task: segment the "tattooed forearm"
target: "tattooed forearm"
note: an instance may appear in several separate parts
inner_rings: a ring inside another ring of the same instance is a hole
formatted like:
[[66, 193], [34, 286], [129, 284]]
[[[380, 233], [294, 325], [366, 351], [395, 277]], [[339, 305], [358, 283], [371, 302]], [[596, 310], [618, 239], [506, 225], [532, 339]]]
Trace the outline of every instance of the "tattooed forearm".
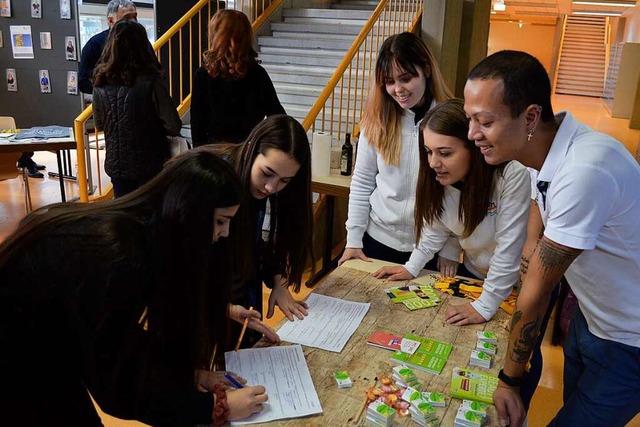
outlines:
[[544, 276], [549, 276], [556, 275], [561, 276], [575, 259], [581, 252], [581, 250], [570, 248], [553, 242], [544, 238], [538, 242], [538, 254], [540, 261], [540, 266]]
[[[517, 363], [523, 363], [527, 362], [535, 344], [539, 333], [539, 318], [523, 325], [520, 330], [513, 343], [513, 346], [510, 359]], [[522, 311], [516, 311], [513, 316], [512, 321], [512, 332], [516, 326], [522, 318]]]
[[518, 287], [521, 287], [524, 281], [524, 279], [528, 271], [529, 265], [529, 258], [523, 255], [521, 257], [520, 270]]

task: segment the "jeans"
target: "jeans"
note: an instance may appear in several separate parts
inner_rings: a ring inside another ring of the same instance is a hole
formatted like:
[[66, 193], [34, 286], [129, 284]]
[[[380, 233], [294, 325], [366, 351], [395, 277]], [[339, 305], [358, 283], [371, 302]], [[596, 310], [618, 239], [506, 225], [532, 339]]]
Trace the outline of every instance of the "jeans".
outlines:
[[596, 337], [588, 329], [586, 321], [578, 305], [574, 313], [564, 345], [564, 384], [563, 397], [564, 405], [548, 426], [577, 427], [624, 427], [640, 410], [640, 348]]
[[[374, 239], [365, 232], [363, 238], [363, 252], [367, 257], [400, 264], [404, 264], [410, 259], [411, 252], [404, 252], [398, 251], [383, 244]], [[429, 270], [438, 271], [437, 264], [438, 255], [435, 255], [433, 259], [426, 263], [423, 268]]]

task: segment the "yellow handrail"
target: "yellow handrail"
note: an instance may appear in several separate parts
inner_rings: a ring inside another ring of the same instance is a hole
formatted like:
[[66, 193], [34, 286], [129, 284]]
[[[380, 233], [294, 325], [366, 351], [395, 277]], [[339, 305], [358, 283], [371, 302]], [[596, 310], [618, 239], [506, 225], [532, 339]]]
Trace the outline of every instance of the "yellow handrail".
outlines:
[[[305, 132], [313, 127], [322, 110], [322, 121], [324, 127], [326, 104], [331, 96], [330, 117], [330, 134], [333, 130], [335, 90], [340, 82], [338, 109], [338, 135], [342, 134], [342, 116], [347, 117], [347, 126], [349, 126], [349, 119], [351, 115], [354, 121], [352, 129], [346, 129], [355, 135], [359, 130], [356, 118], [356, 107], [359, 102], [361, 109], [363, 105], [365, 73], [368, 69], [370, 74], [372, 70], [372, 58], [383, 40], [393, 33], [406, 30], [414, 31], [419, 22], [422, 12], [422, 5], [414, 7], [419, 3], [415, 1], [408, 5], [406, 0], [382, 0], [378, 4], [365, 24], [356, 37], [351, 46], [334, 72], [302, 123]], [[347, 110], [353, 106], [353, 111], [343, 114], [342, 110], [344, 79], [347, 79]], [[404, 17], [413, 14], [409, 28], [403, 28]], [[352, 85], [352, 76], [354, 59], [355, 57], [355, 89]], [[364, 68], [362, 75], [358, 76], [360, 62]], [[364, 44], [364, 58], [360, 59], [360, 50]], [[355, 93], [352, 100], [352, 88]], [[348, 68], [348, 76], [344, 75]], [[371, 43], [368, 42], [371, 35]], [[369, 56], [367, 65], [367, 54]]]
[[[188, 38], [191, 49], [188, 56], [189, 62], [189, 81], [188, 94], [184, 97], [183, 78], [183, 70], [181, 66], [178, 73], [179, 79], [178, 89], [181, 101], [177, 108], [178, 113], [181, 117], [189, 110], [191, 102], [191, 89], [193, 74], [193, 51], [194, 45], [192, 20], [197, 14], [198, 24], [197, 46], [198, 56], [198, 64], [201, 66], [203, 47], [209, 43], [202, 43], [202, 12], [206, 7], [207, 23], [215, 11], [220, 10], [220, 2], [216, 2], [216, 6], [212, 9], [210, 0], [199, 0], [193, 7], [152, 44], [159, 61], [161, 57], [160, 50], [177, 34], [179, 38], [178, 58], [182, 64], [184, 58], [182, 48], [183, 35], [182, 31], [188, 24]], [[74, 119], [74, 129], [77, 153], [77, 172], [80, 202], [89, 202], [89, 197], [87, 183], [87, 166], [85, 154], [85, 137], [84, 126], [86, 122], [92, 115], [92, 106], [90, 105]], [[284, 0], [254, 0], [249, 18], [253, 20], [252, 27], [255, 34], [258, 30], [282, 4]], [[173, 85], [173, 67], [169, 66], [169, 92], [174, 96]], [[168, 44], [168, 60], [170, 65], [174, 57], [172, 45]], [[239, 6], [242, 12], [245, 8], [245, 2], [236, 1], [234, 7]], [[110, 187], [105, 194], [95, 196], [91, 199], [96, 200], [109, 194]], [[264, 4], [269, 2], [266, 10]], [[257, 8], [261, 1], [261, 9]], [[260, 15], [256, 16], [259, 10], [261, 11]]]

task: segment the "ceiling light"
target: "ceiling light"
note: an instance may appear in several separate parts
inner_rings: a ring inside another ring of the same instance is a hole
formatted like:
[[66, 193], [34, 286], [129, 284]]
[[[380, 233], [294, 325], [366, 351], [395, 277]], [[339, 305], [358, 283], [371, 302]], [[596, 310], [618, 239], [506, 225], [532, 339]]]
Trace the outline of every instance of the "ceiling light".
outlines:
[[632, 3], [618, 3], [602, 2], [580, 1], [573, 1], [573, 4], [581, 5], [602, 6], [626, 7], [634, 7], [636, 2]]
[[493, 6], [493, 10], [496, 11], [504, 11], [506, 10], [506, 6], [503, 0], [496, 0]]
[[523, 27], [523, 22], [521, 19], [518, 23], [518, 27], [521, 28]]

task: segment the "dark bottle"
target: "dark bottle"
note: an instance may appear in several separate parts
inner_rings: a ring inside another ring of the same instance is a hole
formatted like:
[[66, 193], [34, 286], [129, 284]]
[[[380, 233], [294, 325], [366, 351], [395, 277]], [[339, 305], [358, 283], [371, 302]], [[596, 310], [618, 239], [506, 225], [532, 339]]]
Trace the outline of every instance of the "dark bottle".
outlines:
[[341, 175], [348, 176], [352, 174], [353, 158], [353, 147], [351, 143], [351, 133], [346, 133], [345, 137], [345, 141], [342, 147], [340, 166], [340, 171]]

